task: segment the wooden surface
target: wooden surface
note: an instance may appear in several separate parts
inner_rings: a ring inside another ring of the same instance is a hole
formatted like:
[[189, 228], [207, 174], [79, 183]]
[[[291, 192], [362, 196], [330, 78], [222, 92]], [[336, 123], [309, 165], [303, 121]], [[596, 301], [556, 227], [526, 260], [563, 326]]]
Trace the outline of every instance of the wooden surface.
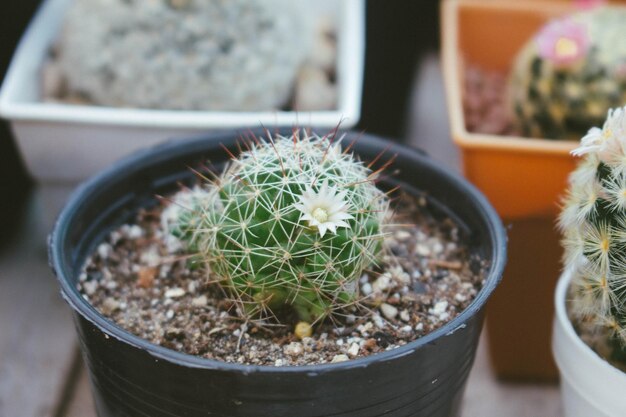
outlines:
[[13, 242], [5, 245], [0, 257], [0, 417], [41, 417], [56, 416], [65, 394], [67, 376], [71, 375], [76, 356], [76, 346], [74, 330], [69, 311], [59, 295], [58, 288], [47, 265], [45, 226], [43, 222], [42, 209], [37, 193], [25, 208], [27, 212]]
[[[0, 252], [0, 417], [96, 417], [87, 374], [78, 355], [73, 326], [68, 308], [59, 295], [57, 284], [48, 269], [46, 257], [45, 239], [58, 209], [68, 194], [68, 189], [56, 187], [40, 188], [32, 195], [15, 239]], [[508, 384], [496, 381], [489, 366], [488, 355], [483, 337], [466, 392], [462, 417], [562, 417], [557, 386]], [[407, 127], [410, 143], [426, 149], [432, 157], [457, 170], [458, 159], [447, 134], [447, 124], [441, 79], [436, 56], [429, 56], [424, 60], [417, 78], [412, 109], [411, 125]]]

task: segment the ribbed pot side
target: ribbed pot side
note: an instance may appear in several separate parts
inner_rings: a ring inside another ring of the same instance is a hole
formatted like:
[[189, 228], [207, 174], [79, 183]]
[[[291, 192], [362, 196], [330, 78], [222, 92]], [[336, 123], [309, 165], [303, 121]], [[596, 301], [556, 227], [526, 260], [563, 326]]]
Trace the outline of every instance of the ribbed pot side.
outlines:
[[[231, 417], [271, 416], [302, 417], [334, 416], [351, 417], [387, 416], [440, 417], [458, 415], [465, 384], [472, 365], [482, 325], [485, 302], [500, 281], [506, 257], [506, 236], [500, 220], [484, 197], [463, 179], [444, 170], [420, 152], [394, 145], [385, 152], [387, 156], [398, 155], [393, 167], [400, 172], [386, 182], [386, 186], [401, 185], [408, 193], [426, 192], [432, 204], [459, 222], [473, 254], [481, 256], [489, 264], [484, 287], [470, 306], [452, 321], [431, 334], [394, 350], [342, 363], [293, 367], [270, 367], [230, 364], [179, 353], [154, 345], [127, 332], [105, 319], [77, 292], [76, 284], [83, 261], [113, 228], [131, 219], [138, 208], [154, 203], [155, 197], [175, 190], [179, 182], [191, 181], [193, 175], [188, 168], [206, 160], [218, 165], [228, 157], [221, 144], [234, 150], [239, 134], [233, 131], [212, 136], [172, 142], [139, 153], [118, 163], [81, 186], [74, 194], [60, 216], [50, 240], [50, 261], [62, 288], [62, 293], [72, 308], [84, 358], [89, 370], [99, 417], [128, 416], [170, 417], [175, 416], [198, 417], [202, 416]], [[344, 144], [359, 136], [353, 150], [365, 160], [372, 160], [389, 146], [389, 142], [367, 135], [349, 133]]]

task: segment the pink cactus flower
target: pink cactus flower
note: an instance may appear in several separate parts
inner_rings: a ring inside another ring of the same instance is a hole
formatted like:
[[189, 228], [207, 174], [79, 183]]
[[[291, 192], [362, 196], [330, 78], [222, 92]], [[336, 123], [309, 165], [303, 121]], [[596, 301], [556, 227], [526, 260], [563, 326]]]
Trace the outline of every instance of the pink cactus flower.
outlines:
[[576, 21], [571, 18], [564, 18], [562, 19], [554, 20], [547, 24], [539, 33], [536, 38], [540, 56], [559, 67], [566, 67], [575, 64], [584, 58], [590, 47], [590, 41], [585, 24]]
[[606, 4], [608, 2], [605, 0], [574, 0], [574, 3], [576, 7], [583, 10], [587, 10], [602, 6]]

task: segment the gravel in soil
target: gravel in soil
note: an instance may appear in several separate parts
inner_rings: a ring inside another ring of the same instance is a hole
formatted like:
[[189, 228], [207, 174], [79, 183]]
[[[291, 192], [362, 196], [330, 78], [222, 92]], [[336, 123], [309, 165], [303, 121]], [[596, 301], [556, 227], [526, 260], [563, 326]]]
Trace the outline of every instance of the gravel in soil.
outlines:
[[77, 286], [87, 300], [105, 316], [124, 329], [155, 344], [193, 355], [235, 363], [274, 366], [319, 364], [344, 361], [393, 349], [426, 335], [453, 319], [469, 305], [483, 286], [485, 262], [470, 255], [462, 232], [451, 219], [433, 215], [426, 198], [402, 197], [397, 205], [394, 223], [406, 225], [394, 229], [386, 240], [390, 251], [381, 265], [360, 277], [359, 288], [364, 298], [360, 305], [315, 326], [310, 337], [299, 338], [294, 335], [295, 318], [286, 325], [261, 324], [245, 321], [236, 314], [236, 307], [206, 273], [200, 268], [194, 268], [185, 254], [173, 253], [159, 222], [162, 206], [138, 212], [135, 224], [126, 224], [113, 231], [86, 262]]

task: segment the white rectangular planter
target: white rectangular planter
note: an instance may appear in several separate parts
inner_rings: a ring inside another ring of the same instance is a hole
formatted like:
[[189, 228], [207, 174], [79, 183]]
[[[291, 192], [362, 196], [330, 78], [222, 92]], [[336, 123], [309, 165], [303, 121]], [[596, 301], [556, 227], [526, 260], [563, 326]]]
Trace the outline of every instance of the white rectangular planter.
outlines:
[[352, 127], [359, 121], [360, 115], [364, 61], [365, 0], [344, 0], [329, 2], [323, 8], [333, 7], [338, 14], [338, 41], [337, 68], [338, 108], [332, 111], [294, 112], [216, 112], [127, 109], [92, 106], [45, 103], [40, 100], [41, 68], [62, 25], [65, 12], [72, 0], [46, 0], [27, 29], [15, 53], [0, 93], [0, 115], [10, 121], [19, 148], [27, 168], [36, 180], [46, 183], [74, 183], [86, 178], [115, 160], [138, 149], [156, 144], [164, 140], [207, 131], [238, 127], [258, 127], [262, 124], [269, 127], [298, 125], [325, 128], [335, 127], [342, 119], [342, 127]]

